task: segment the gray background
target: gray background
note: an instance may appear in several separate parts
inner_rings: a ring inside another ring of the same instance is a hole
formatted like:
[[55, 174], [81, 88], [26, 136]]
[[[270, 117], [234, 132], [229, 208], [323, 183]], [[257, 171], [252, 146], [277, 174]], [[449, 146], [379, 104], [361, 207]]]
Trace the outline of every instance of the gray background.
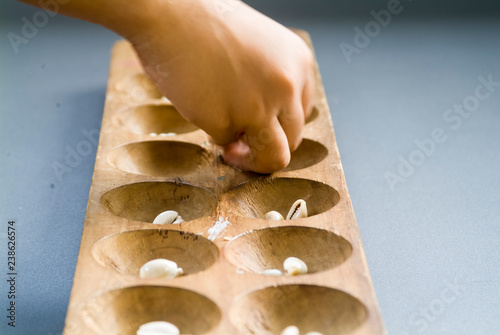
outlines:
[[[459, 124], [444, 121], [445, 112], [474, 94], [480, 76], [500, 82], [500, 11], [493, 1], [402, 1], [403, 10], [348, 62], [340, 50], [341, 42], [354, 44], [355, 27], [363, 28], [373, 19], [369, 11], [386, 9], [386, 1], [250, 1], [257, 8], [286, 25], [308, 30], [312, 36], [329, 102], [348, 185], [364, 243], [374, 285], [389, 334], [497, 334], [500, 327], [500, 230], [499, 223], [500, 177], [500, 86]], [[99, 128], [102, 115], [111, 44], [119, 37], [97, 26], [57, 15], [15, 54], [6, 36], [10, 32], [20, 33], [23, 15], [29, 18], [38, 10], [18, 3], [2, 1], [0, 39], [1, 88], [0, 93], [0, 283], [0, 334], [59, 334], [62, 330], [74, 273], [93, 168], [96, 148], [59, 181], [53, 169], [53, 162], [64, 162], [68, 148], [76, 149], [85, 138], [81, 132]], [[7, 220], [17, 220], [17, 325], [14, 330], [6, 326], [6, 242]], [[447, 137], [392, 190], [386, 179], [386, 173], [397, 173], [401, 157], [407, 159], [419, 149], [414, 142], [429, 139], [435, 128], [441, 128]], [[454, 293], [446, 288], [456, 286]]]

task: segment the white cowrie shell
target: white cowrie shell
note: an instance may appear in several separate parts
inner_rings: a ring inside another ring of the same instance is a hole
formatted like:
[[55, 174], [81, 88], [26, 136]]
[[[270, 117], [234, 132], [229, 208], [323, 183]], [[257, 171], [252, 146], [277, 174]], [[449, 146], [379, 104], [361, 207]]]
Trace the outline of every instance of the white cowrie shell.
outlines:
[[264, 215], [263, 218], [267, 220], [284, 220], [283, 216], [278, 212], [276, 211], [270, 211]]
[[277, 276], [281, 276], [284, 274], [278, 269], [267, 269], [262, 272], [263, 275]]
[[179, 224], [183, 222], [185, 222], [185, 221], [180, 215], [174, 220], [173, 224]]
[[292, 325], [287, 327], [281, 332], [281, 335], [300, 335], [299, 329], [295, 326]]
[[288, 220], [295, 219], [304, 218], [308, 216], [306, 203], [304, 200], [300, 199], [296, 201], [295, 202], [290, 209], [286, 218]]
[[171, 323], [163, 321], [154, 321], [141, 325], [137, 331], [136, 335], [180, 335], [180, 330], [176, 326]]
[[296, 257], [289, 257], [284, 261], [283, 266], [287, 275], [291, 275], [306, 274], [308, 271], [307, 265], [303, 261]]
[[154, 219], [153, 224], [172, 224], [178, 218], [178, 214], [177, 212], [172, 210], [169, 210], [161, 213]]
[[159, 259], [152, 260], [146, 263], [140, 268], [139, 275], [140, 278], [157, 278], [172, 279], [178, 276], [183, 274], [183, 269], [178, 267], [176, 263], [172, 261], [165, 259]]

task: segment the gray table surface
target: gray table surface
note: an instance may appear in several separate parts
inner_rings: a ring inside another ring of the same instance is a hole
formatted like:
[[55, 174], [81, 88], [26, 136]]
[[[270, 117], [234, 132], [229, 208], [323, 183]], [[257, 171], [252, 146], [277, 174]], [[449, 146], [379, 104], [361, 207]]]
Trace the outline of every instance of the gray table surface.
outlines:
[[[468, 7], [467, 1], [432, 6], [428, 2], [402, 2], [403, 10], [393, 16], [387, 26], [373, 30], [369, 45], [355, 44], [355, 27], [362, 29], [373, 19], [369, 11], [386, 9], [386, 2], [348, 4], [341, 1], [329, 4], [316, 0], [308, 4], [254, 1], [256, 6], [286, 25], [308, 30], [312, 35], [330, 107], [348, 186], [361, 232], [374, 285], [389, 334], [498, 334], [500, 330], [500, 120], [500, 83], [488, 88], [478, 86], [486, 80], [500, 82], [500, 12], [484, 1]], [[82, 132], [99, 128], [103, 109], [111, 44], [120, 37], [97, 26], [56, 15], [14, 52], [7, 33], [21, 34], [23, 16], [30, 18], [39, 10], [20, 4], [3, 2], [0, 36], [1, 84], [0, 97], [0, 282], [0, 334], [61, 334], [74, 273], [95, 157], [96, 147], [60, 179], [54, 171], [55, 162], [63, 163], [68, 150], [74, 150], [86, 139]], [[7, 226], [9, 220], [15, 220], [17, 237], [16, 328], [7, 326]], [[348, 44], [358, 48], [348, 61], [340, 47]], [[459, 114], [460, 103], [469, 109]]]

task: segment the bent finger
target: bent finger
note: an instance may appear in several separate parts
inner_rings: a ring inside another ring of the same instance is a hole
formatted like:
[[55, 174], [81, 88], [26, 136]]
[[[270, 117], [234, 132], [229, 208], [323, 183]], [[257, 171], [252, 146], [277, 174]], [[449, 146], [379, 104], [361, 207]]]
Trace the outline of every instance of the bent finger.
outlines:
[[316, 86], [314, 68], [312, 64], [306, 79], [302, 93], [302, 106], [304, 114], [306, 121], [310, 117], [314, 105], [315, 95], [315, 84]]
[[282, 169], [286, 167], [290, 160], [290, 152], [286, 135], [278, 120], [274, 117], [269, 124], [262, 126], [251, 126], [245, 129], [245, 134], [238, 142], [229, 144], [224, 147], [224, 160], [229, 164], [237, 167], [243, 170], [252, 171], [259, 173], [271, 173]]
[[291, 152], [295, 151], [302, 141], [302, 132], [305, 120], [305, 116], [303, 108], [301, 103], [298, 99], [292, 103], [284, 108], [281, 112], [278, 117], [279, 122], [286, 135], [289, 147], [289, 149]]

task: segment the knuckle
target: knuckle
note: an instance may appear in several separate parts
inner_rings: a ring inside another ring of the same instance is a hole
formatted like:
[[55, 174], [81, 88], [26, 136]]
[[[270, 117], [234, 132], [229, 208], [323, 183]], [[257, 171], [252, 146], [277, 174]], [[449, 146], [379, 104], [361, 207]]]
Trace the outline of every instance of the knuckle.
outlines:
[[279, 77], [278, 82], [278, 86], [280, 90], [280, 92], [286, 95], [287, 96], [293, 96], [293, 95], [295, 91], [295, 81], [290, 76], [285, 73], [282, 73]]
[[266, 155], [262, 155], [258, 152], [254, 152], [255, 166], [257, 167], [256, 172], [263, 173], [272, 173], [283, 169], [287, 167], [289, 163], [290, 159], [290, 155], [285, 153], [273, 153], [275, 154], [270, 156]]
[[281, 170], [287, 167], [290, 161], [290, 156], [289, 152], [285, 151], [281, 152], [276, 153], [268, 163], [270, 168], [272, 171], [270, 172], [273, 172]]
[[304, 54], [306, 64], [310, 66], [314, 65], [314, 58], [313, 53], [310, 48], [306, 48], [305, 51], [305, 56]]
[[288, 166], [290, 160], [289, 156], [288, 158], [284, 156], [281, 156], [275, 160], [274, 161], [272, 165], [273, 172], [274, 171], [278, 171], [284, 169]]

